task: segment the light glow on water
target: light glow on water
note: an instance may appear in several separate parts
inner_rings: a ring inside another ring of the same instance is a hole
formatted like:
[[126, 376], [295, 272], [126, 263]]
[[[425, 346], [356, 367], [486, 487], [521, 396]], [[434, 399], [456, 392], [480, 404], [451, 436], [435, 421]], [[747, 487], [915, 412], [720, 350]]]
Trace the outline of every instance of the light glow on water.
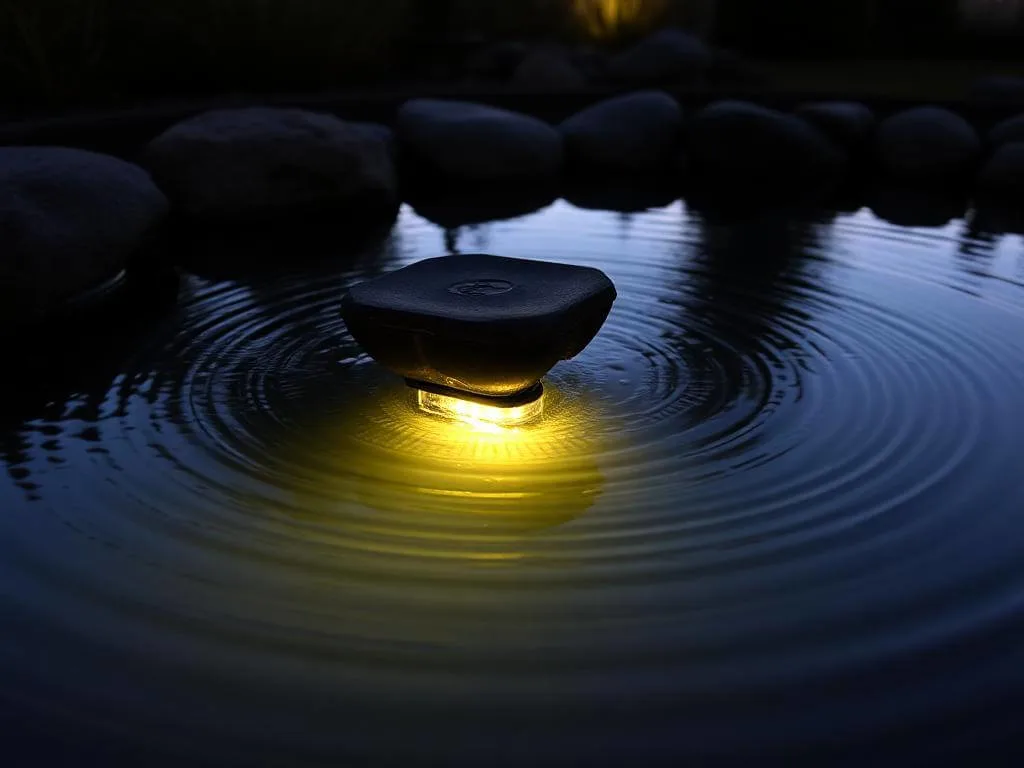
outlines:
[[543, 395], [528, 403], [507, 407], [503, 407], [467, 400], [453, 396], [417, 390], [418, 404], [422, 411], [464, 425], [473, 431], [499, 435], [505, 434], [536, 421], [543, 413]]

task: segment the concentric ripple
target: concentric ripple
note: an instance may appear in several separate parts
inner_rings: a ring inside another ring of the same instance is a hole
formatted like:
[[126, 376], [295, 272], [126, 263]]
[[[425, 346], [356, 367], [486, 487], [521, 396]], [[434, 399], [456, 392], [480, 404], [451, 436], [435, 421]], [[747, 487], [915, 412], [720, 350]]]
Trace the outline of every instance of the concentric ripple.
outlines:
[[[870, 216], [706, 218], [678, 204], [629, 217], [558, 204], [523, 219], [443, 232], [407, 208], [382, 252], [392, 261], [219, 282], [188, 276], [179, 307], [105, 371], [2, 423], [0, 454], [7, 467], [0, 493], [0, 605], [6, 624], [0, 651], [0, 703], [101, 743], [135, 743], [248, 764], [294, 764], [341, 755], [358, 763], [436, 755], [441, 764], [679, 759], [828, 757], [944, 754], [1009, 737], [1024, 696], [1021, 650], [1024, 536], [1024, 247], [1017, 237], [987, 237], [960, 221], [933, 231], [895, 228]], [[338, 316], [341, 291], [371, 273], [444, 252], [446, 246], [599, 266], [615, 280], [620, 296], [602, 333], [584, 353], [551, 372], [540, 422], [495, 432], [418, 411], [415, 394], [360, 353]]]

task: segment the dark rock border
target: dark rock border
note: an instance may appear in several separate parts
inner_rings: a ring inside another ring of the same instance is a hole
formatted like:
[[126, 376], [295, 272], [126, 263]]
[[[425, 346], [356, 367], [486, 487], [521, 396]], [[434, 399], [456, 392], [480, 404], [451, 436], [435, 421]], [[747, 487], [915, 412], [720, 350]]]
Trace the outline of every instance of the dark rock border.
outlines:
[[[530, 212], [562, 196], [592, 208], [606, 198], [617, 211], [642, 210], [677, 195], [723, 206], [755, 205], [759, 196], [806, 206], [851, 206], [850, 189], [891, 190], [872, 197], [883, 211], [900, 209], [900, 198], [957, 200], [979, 197], [1010, 207], [1024, 196], [1024, 142], [1017, 136], [1024, 115], [996, 113], [969, 100], [958, 104], [865, 103], [789, 95], [751, 99], [646, 88], [622, 91], [528, 94], [501, 93], [479, 98], [403, 99], [385, 95], [354, 97], [338, 104], [323, 96], [316, 104], [218, 106], [211, 110], [192, 105], [0, 126], [0, 146], [62, 145], [95, 150], [95, 143], [107, 145], [109, 155], [147, 167], [172, 206], [166, 225], [171, 242], [187, 242], [196, 270], [215, 257], [219, 240], [245, 234], [264, 246], [256, 261], [274, 260], [274, 231], [286, 239], [301, 230], [358, 241], [361, 231], [380, 236], [405, 201], [445, 228]], [[900, 211], [893, 222], [930, 221], [929, 215]], [[0, 228], [0, 254], [12, 235]], [[231, 198], [219, 206], [218, 194]]]

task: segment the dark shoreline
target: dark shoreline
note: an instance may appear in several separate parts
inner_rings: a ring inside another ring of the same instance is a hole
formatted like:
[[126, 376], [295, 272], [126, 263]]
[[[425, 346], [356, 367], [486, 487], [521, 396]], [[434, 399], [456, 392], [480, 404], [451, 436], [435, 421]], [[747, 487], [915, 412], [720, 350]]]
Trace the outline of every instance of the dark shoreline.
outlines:
[[[121, 155], [131, 155], [154, 136], [183, 119], [213, 109], [259, 106], [290, 107], [331, 113], [348, 120], [374, 122], [390, 126], [399, 107], [408, 100], [422, 97], [457, 99], [504, 108], [557, 123], [584, 108], [612, 96], [633, 92], [636, 88], [593, 88], [564, 93], [517, 92], [507, 89], [456, 87], [421, 87], [381, 90], [353, 90], [273, 95], [227, 95], [219, 97], [175, 100], [129, 107], [72, 111], [62, 114], [22, 118], [0, 123], [0, 145], [52, 145], [69, 146]], [[855, 100], [868, 106], [880, 117], [925, 103], [954, 111], [982, 130], [1016, 110], [995, 106], [982, 106], [965, 97], [953, 100], [924, 100], [899, 97], [867, 97], [854, 93], [794, 92], [761, 88], [747, 89], [687, 89], [659, 88], [673, 96], [685, 109], [694, 109], [721, 99], [739, 99], [786, 111], [806, 102]]]

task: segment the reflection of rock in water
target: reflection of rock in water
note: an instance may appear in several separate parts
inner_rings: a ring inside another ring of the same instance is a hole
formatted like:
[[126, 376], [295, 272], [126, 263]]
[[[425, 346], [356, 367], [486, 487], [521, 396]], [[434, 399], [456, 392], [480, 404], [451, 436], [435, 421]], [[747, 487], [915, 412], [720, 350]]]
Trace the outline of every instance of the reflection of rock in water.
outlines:
[[408, 188], [406, 196], [414, 212], [443, 230], [446, 250], [450, 255], [462, 251], [460, 240], [465, 228], [470, 230], [496, 222], [520, 218], [537, 212], [553, 204], [557, 198], [557, 190], [551, 185], [499, 185], [491, 184], [483, 187], [469, 182], [455, 187], [450, 181], [436, 187], [417, 180]]
[[493, 560], [516, 558], [529, 538], [572, 521], [588, 510], [601, 494], [603, 479], [596, 462], [599, 442], [591, 422], [594, 416], [582, 403], [551, 388], [545, 395], [545, 414], [535, 423], [518, 428], [483, 429], [418, 411], [413, 391], [399, 384], [353, 401], [336, 420], [307, 429], [284, 451], [304, 455], [287, 457], [288, 464], [300, 469], [289, 514], [328, 528], [350, 548], [421, 557]]
[[981, 211], [977, 209], [971, 211], [960, 227], [957, 251], [961, 266], [970, 271], [992, 262], [1001, 236], [997, 222], [991, 220]]
[[737, 348], [743, 350], [770, 340], [775, 347], [795, 348], [798, 344], [776, 326], [781, 317], [809, 321], [807, 309], [801, 307], [801, 284], [813, 283], [819, 290], [823, 276], [815, 267], [823, 252], [823, 231], [831, 221], [831, 214], [816, 215], [806, 212], [767, 211], [758, 213], [719, 216], [706, 211], [700, 219], [701, 241], [685, 289], [689, 297], [685, 304], [688, 311], [701, 317], [719, 334]]
[[131, 275], [123, 287], [98, 305], [56, 317], [52, 322], [20, 331], [14, 336], [4, 338], [8, 367], [0, 380], [0, 459], [17, 485], [34, 498], [39, 487], [33, 479], [33, 460], [51, 466], [63, 463], [58, 451], [66, 423], [79, 423], [87, 440], [92, 434], [90, 425], [96, 425], [114, 409], [119, 413], [129, 397], [150, 398], [156, 394], [137, 392], [138, 377], [123, 373], [124, 364], [144, 343], [146, 338], [172, 310], [181, 288], [177, 275], [167, 270], [154, 268], [151, 274]]
[[454, 187], [449, 184], [443, 187], [424, 189], [421, 185], [408, 189], [407, 200], [417, 214], [442, 228], [453, 228], [519, 218], [539, 211], [551, 205], [557, 198], [557, 190], [551, 185], [500, 185], [492, 184], [485, 187], [467, 182], [464, 186]]

